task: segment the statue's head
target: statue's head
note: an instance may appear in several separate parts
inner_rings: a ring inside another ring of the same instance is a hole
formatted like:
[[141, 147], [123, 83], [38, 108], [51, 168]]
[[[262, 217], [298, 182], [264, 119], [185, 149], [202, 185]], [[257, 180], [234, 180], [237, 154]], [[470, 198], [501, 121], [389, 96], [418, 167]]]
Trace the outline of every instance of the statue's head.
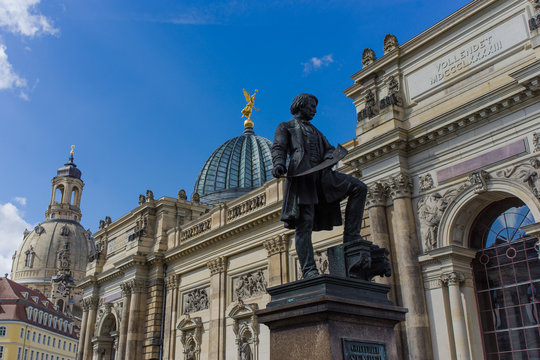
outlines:
[[316, 112], [316, 107], [318, 103], [318, 99], [314, 95], [308, 94], [303, 93], [296, 96], [293, 100], [292, 104], [290, 108], [290, 112], [296, 117], [307, 120], [311, 120], [314, 116]]

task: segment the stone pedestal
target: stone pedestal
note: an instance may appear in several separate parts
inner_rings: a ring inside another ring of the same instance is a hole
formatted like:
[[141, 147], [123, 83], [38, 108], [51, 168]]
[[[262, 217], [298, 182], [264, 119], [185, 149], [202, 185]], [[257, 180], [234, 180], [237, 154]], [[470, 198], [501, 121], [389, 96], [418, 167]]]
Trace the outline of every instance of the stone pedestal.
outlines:
[[[316, 277], [269, 288], [268, 293], [273, 297], [266, 309], [257, 312], [258, 320], [270, 328], [270, 360], [289, 360], [307, 359], [314, 360], [373, 359], [398, 359], [394, 330], [394, 326], [405, 319], [406, 309], [394, 306], [388, 299], [389, 286], [358, 279], [346, 278], [330, 275], [321, 275]], [[362, 353], [371, 357], [361, 357]]]

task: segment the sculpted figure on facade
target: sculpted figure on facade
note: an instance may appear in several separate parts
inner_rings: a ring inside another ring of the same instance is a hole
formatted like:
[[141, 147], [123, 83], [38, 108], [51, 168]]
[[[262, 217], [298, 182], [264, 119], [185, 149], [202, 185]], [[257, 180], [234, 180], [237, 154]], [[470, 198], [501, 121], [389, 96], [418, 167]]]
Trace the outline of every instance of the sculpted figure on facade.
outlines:
[[230, 311], [229, 316], [233, 321], [233, 331], [236, 337], [235, 343], [236, 341], [238, 352], [238, 359], [254, 360], [258, 360], [258, 345], [259, 341], [258, 334], [258, 324], [257, 317], [255, 314], [258, 308], [257, 304], [244, 304], [240, 299], [237, 305]]
[[373, 63], [376, 59], [375, 53], [372, 49], [368, 48], [365, 48], [362, 55], [362, 64], [364, 67], [369, 65]]
[[187, 196], [185, 191], [184, 189], [180, 189], [178, 193], [178, 196], [177, 196], [179, 200], [185, 200], [183, 201], [187, 200]]
[[533, 133], [533, 147], [535, 152], [539, 152], [540, 150], [540, 133]]
[[385, 55], [391, 52], [399, 47], [398, 41], [396, 37], [395, 36], [391, 34], [387, 34], [384, 39], [383, 44], [383, 48]]
[[481, 193], [487, 191], [487, 182], [490, 176], [488, 172], [484, 170], [480, 170], [469, 174], [468, 180], [474, 188], [475, 193]]
[[497, 172], [496, 175], [500, 177], [509, 178], [513, 178], [519, 180], [524, 183], [528, 186], [535, 197], [540, 199], [540, 183], [538, 173], [538, 169], [540, 169], [540, 161], [535, 158], [531, 158], [526, 162], [515, 165], [510, 168], [503, 170]]
[[146, 197], [142, 194], [140, 194], [139, 197], [138, 204], [139, 206], [143, 205], [146, 201]]
[[199, 360], [200, 356], [201, 349], [202, 333], [203, 325], [200, 317], [196, 317], [192, 318], [188, 315], [184, 315], [182, 319], [179, 322], [177, 328], [180, 332], [180, 340], [182, 344], [184, 349], [183, 351], [185, 360]]
[[154, 195], [152, 191], [151, 190], [147, 190], [146, 193], [146, 201], [149, 202], [154, 201]]
[[200, 196], [197, 192], [193, 193], [192, 198], [192, 202], [196, 204], [200, 203]]
[[[361, 240], [360, 232], [367, 193], [367, 188], [365, 184], [352, 176], [331, 170], [331, 167], [345, 156], [346, 150], [339, 145], [336, 150], [318, 129], [309, 122], [315, 117], [318, 101], [315, 96], [308, 94], [300, 94], [294, 98], [290, 109], [293, 119], [279, 124], [276, 130], [272, 150], [273, 176], [279, 178], [287, 173], [281, 216], [286, 228], [295, 230], [296, 248], [304, 279], [319, 275], [315, 262], [312, 241], [312, 231], [329, 230], [342, 224], [340, 201], [348, 197], [345, 213], [344, 243]], [[287, 158], [290, 162], [287, 169]]]
[[430, 173], [427, 174], [422, 176], [419, 176], [419, 187], [421, 191], [426, 191], [432, 189], [434, 185], [434, 181]]

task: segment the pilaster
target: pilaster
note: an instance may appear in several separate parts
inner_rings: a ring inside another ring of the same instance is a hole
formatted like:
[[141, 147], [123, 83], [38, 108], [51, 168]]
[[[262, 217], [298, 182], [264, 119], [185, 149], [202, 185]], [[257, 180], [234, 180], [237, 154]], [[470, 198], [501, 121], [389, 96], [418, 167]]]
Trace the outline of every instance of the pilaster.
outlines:
[[147, 287], [146, 280], [140, 279], [134, 279], [127, 282], [131, 292], [130, 305], [130, 314], [128, 324], [126, 348], [126, 353], [125, 360], [131, 360], [140, 359], [142, 352], [143, 328], [143, 321], [144, 307], [146, 303], [146, 295]]
[[92, 345], [91, 340], [94, 335], [94, 331], [97, 313], [97, 309], [99, 305], [99, 298], [95, 295], [90, 297], [82, 300], [87, 304], [84, 306], [88, 307], [88, 314], [87, 323], [84, 341], [84, 349], [83, 360], [92, 360]]
[[117, 355], [118, 359], [122, 359], [125, 357], [127, 337], [129, 317], [130, 317], [130, 311], [131, 291], [130, 286], [126, 283], [121, 283], [120, 287], [122, 291], [123, 304], [122, 311], [122, 316], [120, 326], [119, 338], [118, 345], [118, 351]]
[[209, 351], [208, 360], [225, 360], [225, 317], [226, 295], [226, 272], [228, 265], [226, 257], [220, 256], [210, 260], [207, 264], [211, 274], [210, 281], [210, 319], [209, 342]]
[[271, 287], [287, 283], [289, 278], [288, 273], [288, 263], [287, 259], [288, 255], [288, 235], [284, 234], [280, 234], [264, 241], [263, 245], [267, 251], [268, 255], [268, 286]]

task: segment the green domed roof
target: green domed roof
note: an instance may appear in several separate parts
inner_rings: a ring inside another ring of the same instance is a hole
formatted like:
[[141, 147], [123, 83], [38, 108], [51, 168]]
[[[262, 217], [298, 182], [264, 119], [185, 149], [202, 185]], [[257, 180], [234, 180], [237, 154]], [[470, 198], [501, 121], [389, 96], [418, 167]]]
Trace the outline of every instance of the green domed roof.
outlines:
[[242, 135], [229, 140], [216, 149], [205, 163], [195, 183], [194, 192], [199, 194], [202, 202], [207, 204], [230, 200], [240, 196], [262, 185], [272, 178], [272, 163], [270, 150], [273, 143], [268, 139], [255, 135], [252, 129], [248, 127]]

